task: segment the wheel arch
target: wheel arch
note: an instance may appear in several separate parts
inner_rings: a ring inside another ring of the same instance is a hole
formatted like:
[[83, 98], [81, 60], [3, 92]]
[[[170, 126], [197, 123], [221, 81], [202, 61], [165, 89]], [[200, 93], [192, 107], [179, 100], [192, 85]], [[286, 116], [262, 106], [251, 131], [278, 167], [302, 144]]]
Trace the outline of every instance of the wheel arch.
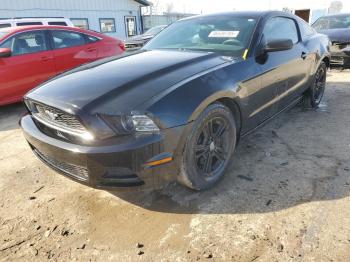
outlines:
[[237, 140], [239, 140], [240, 134], [242, 128], [242, 124], [243, 120], [241, 108], [239, 104], [238, 97], [237, 97], [235, 92], [230, 91], [226, 90], [221, 91], [223, 92], [219, 92], [209, 97], [201, 103], [200, 104], [194, 111], [189, 120], [189, 122], [191, 122], [195, 121], [200, 114], [210, 105], [214, 103], [220, 103], [226, 106], [231, 112], [233, 116], [236, 125], [237, 131]]
[[323, 59], [321, 61], [325, 62], [327, 68], [330, 68], [330, 58], [327, 56], [323, 57]]
[[221, 103], [230, 109], [230, 110], [233, 115], [237, 130], [237, 140], [239, 140], [242, 124], [242, 115], [241, 110], [239, 104], [233, 99], [228, 97], [224, 97], [214, 101]]

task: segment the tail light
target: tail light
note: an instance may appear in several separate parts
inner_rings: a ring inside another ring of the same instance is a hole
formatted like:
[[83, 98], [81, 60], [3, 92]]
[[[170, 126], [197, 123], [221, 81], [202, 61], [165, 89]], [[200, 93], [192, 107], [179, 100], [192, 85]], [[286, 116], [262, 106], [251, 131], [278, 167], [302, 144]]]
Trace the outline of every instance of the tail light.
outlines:
[[126, 51], [125, 45], [124, 42], [119, 42], [118, 45], [122, 51]]

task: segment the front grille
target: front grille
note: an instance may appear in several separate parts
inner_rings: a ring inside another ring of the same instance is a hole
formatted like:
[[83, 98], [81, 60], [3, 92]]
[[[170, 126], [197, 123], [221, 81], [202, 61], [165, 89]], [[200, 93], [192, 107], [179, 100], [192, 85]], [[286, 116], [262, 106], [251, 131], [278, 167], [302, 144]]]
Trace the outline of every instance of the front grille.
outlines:
[[51, 167], [60, 171], [68, 175], [81, 181], [85, 181], [88, 180], [88, 171], [86, 167], [70, 164], [63, 162], [57, 160], [47, 155], [40, 152], [36, 149], [33, 149], [36, 155], [45, 163]]
[[76, 132], [82, 132], [80, 133], [87, 132], [85, 128], [77, 118], [77, 117], [71, 114], [69, 114], [58, 109], [48, 106], [40, 104], [35, 104], [35, 107], [37, 111], [38, 112], [33, 114], [33, 115], [40, 120], [49, 124]]
[[350, 43], [334, 42], [336, 41], [334, 41], [331, 46], [330, 49], [331, 52], [339, 52], [343, 49], [349, 47], [350, 47]]

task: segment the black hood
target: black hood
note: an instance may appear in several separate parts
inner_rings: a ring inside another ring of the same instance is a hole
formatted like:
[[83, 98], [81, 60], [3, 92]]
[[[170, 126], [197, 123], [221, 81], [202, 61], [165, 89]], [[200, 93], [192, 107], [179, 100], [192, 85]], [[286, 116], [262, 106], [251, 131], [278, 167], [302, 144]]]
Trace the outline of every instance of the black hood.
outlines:
[[331, 42], [348, 43], [350, 43], [350, 28], [344, 28], [340, 29], [334, 29], [320, 30], [317, 32], [324, 34], [328, 36]]
[[73, 111], [83, 110], [88, 113], [120, 112], [122, 113], [137, 109], [136, 107], [162, 91], [185, 79], [190, 77], [200, 72], [227, 62], [224, 58], [213, 53], [197, 52], [158, 50], [145, 51], [127, 56], [114, 58], [105, 59], [89, 64], [85, 65], [59, 76], [27, 94], [26, 97], [64, 110]]

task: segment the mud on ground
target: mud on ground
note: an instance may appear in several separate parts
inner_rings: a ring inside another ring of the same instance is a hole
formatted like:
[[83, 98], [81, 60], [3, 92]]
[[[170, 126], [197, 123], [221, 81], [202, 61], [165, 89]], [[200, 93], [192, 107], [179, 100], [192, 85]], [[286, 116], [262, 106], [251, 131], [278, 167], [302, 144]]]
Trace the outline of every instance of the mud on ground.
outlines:
[[210, 261], [349, 261], [350, 249], [350, 72], [330, 71], [324, 101], [318, 110], [304, 110], [299, 106], [283, 114], [256, 132], [242, 140], [223, 180], [213, 189], [202, 193], [194, 192], [174, 184], [159, 192], [137, 192], [127, 193], [99, 191], [85, 187], [61, 176], [48, 168], [35, 158], [25, 141], [17, 124], [18, 118], [25, 109], [19, 105], [9, 106], [0, 108], [0, 261], [20, 260], [85, 261], [195, 261], [199, 260]]

